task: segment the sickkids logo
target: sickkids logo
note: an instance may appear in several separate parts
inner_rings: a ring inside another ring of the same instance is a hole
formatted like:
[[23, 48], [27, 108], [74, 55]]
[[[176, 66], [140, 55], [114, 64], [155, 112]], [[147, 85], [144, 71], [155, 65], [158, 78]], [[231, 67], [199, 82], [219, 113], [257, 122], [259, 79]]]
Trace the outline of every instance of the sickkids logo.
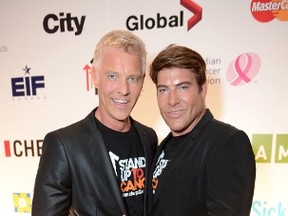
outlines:
[[[149, 30], [154, 29], [183, 27], [184, 25], [184, 13], [182, 10], [178, 12], [180, 13], [179, 14], [165, 15], [158, 13], [153, 17], [147, 17], [142, 14], [137, 16], [138, 15], [133, 15], [129, 16], [126, 20], [126, 28], [131, 31], [142, 30], [146, 29]], [[189, 18], [187, 22], [187, 31], [188, 31], [198, 23], [202, 18], [202, 8], [198, 4], [191, 0], [180, 0], [180, 4], [188, 10], [193, 13], [192, 17]]]
[[258, 73], [261, 65], [261, 61], [258, 55], [254, 53], [244, 53], [240, 55], [236, 58], [236, 59], [232, 61], [228, 67], [226, 75], [227, 80], [230, 85], [235, 86], [239, 86], [247, 84], [251, 82], [255, 77]]
[[252, 0], [251, 5], [251, 12], [253, 16], [257, 21], [265, 23], [274, 20], [275, 18], [279, 20], [280, 21], [288, 21], [288, 0]]
[[20, 140], [4, 140], [3, 143], [4, 153], [5, 151], [5, 157], [14, 157], [18, 158], [29, 157], [40, 157], [42, 154], [42, 150], [43, 140], [22, 140], [18, 139]]
[[287, 209], [285, 206], [285, 201], [284, 203], [280, 201], [276, 203], [270, 203], [267, 201], [258, 200], [254, 200], [252, 204], [251, 213], [251, 215], [256, 216], [286, 216], [287, 210]]
[[[28, 99], [26, 98], [34, 99], [34, 97], [40, 98], [40, 90], [44, 88], [45, 88], [45, 80], [43, 75], [35, 76], [30, 76], [30, 74], [31, 68], [26, 65], [22, 70], [24, 71], [24, 76], [22, 77], [17, 77], [11, 78], [12, 95], [14, 98], [18, 98], [20, 100], [21, 98]], [[45, 95], [43, 96], [42, 94], [42, 97], [46, 97]]]
[[98, 93], [98, 92], [96, 88], [94, 86], [92, 75], [93, 68], [92, 64], [93, 62], [93, 58], [91, 59], [89, 64], [85, 64], [84, 68], [83, 69], [85, 73], [83, 74], [85, 74], [85, 78], [86, 82], [85, 81], [86, 91], [88, 92], [92, 90], [94, 90], [96, 96]]
[[252, 143], [253, 150], [255, 155], [255, 159], [257, 163], [268, 163], [287, 164], [288, 162], [288, 134], [275, 134], [277, 135], [269, 134], [253, 134], [251, 143]]
[[77, 36], [81, 34], [84, 28], [84, 24], [85, 22], [86, 16], [83, 16], [79, 17], [73, 16], [69, 13], [60, 12], [59, 14], [52, 14], [52, 13], [45, 16], [43, 20], [43, 27], [46, 32], [50, 34], [53, 34], [59, 32], [74, 32], [75, 36]]

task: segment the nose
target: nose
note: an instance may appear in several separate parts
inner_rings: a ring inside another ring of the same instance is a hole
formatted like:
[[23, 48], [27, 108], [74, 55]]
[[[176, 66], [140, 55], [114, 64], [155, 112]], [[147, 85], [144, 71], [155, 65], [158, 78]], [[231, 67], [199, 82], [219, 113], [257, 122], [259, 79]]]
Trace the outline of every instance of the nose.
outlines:
[[168, 97], [168, 101], [169, 105], [173, 106], [177, 105], [180, 101], [179, 97], [178, 96], [176, 91], [174, 90], [170, 90], [172, 91], [169, 91]]
[[129, 82], [126, 80], [122, 80], [120, 81], [119, 81], [118, 85], [117, 89], [118, 87], [118, 93], [120, 93], [122, 95], [128, 95], [130, 93], [130, 89]]

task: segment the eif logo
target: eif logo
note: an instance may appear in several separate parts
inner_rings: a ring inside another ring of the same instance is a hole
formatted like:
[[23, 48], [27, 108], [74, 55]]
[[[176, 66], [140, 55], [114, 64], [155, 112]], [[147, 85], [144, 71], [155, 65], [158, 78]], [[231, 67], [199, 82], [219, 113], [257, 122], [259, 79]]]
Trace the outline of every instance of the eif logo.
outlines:
[[81, 16], [80, 18], [71, 16], [71, 13], [67, 13], [61, 12], [57, 15], [58, 14], [49, 14], [44, 17], [43, 23], [43, 27], [46, 32], [50, 34], [53, 34], [60, 31], [61, 32], [67, 32], [65, 31], [73, 32], [76, 36], [81, 34], [82, 33], [85, 21], [86, 16]]
[[254, 134], [252, 137], [252, 145], [255, 156], [255, 159], [257, 163], [288, 163], [288, 134], [276, 134], [275, 136], [272, 134]]
[[8, 157], [33, 157], [40, 157], [42, 153], [42, 150], [43, 140], [13, 140], [15, 141], [8, 140], [4, 140], [4, 146], [5, 156]]
[[43, 75], [39, 76], [30, 76], [30, 72], [31, 68], [26, 65], [23, 69], [25, 71], [24, 76], [25, 77], [19, 77], [11, 78], [12, 94], [13, 97], [16, 97], [39, 96], [38, 91], [40, 89], [44, 88], [45, 86], [44, 77]]
[[85, 77], [86, 83], [85, 82], [86, 87], [86, 91], [92, 91], [90, 90], [95, 89], [95, 95], [99, 94], [98, 93], [97, 89], [94, 86], [92, 75], [93, 69], [92, 62], [93, 64], [93, 57], [90, 62], [90, 65], [88, 64], [85, 65], [83, 69], [85, 73]]
[[[142, 14], [138, 16], [134, 15], [129, 16], [126, 20], [126, 28], [131, 31], [139, 30], [143, 30], [145, 29], [149, 30], [157, 28], [157, 29], [166, 28], [175, 28], [184, 26], [184, 13], [183, 11], [179, 11], [179, 13], [170, 15], [164, 15], [160, 13], [158, 13], [153, 17], [147, 17], [143, 14]], [[187, 31], [188, 31], [199, 22], [202, 18], [202, 7], [201, 7], [193, 1], [191, 0], [180, 0], [180, 4], [194, 14], [193, 15], [193, 16], [188, 19], [187, 24]]]
[[275, 19], [275, 18], [281, 21], [288, 21], [288, 0], [252, 0], [251, 5], [251, 12], [253, 16], [257, 21], [262, 22], [269, 22]]
[[244, 53], [240, 55], [236, 58], [236, 59], [232, 61], [228, 67], [226, 75], [227, 81], [233, 86], [239, 86], [250, 83], [255, 77], [259, 71], [261, 63], [259, 56], [254, 53]]

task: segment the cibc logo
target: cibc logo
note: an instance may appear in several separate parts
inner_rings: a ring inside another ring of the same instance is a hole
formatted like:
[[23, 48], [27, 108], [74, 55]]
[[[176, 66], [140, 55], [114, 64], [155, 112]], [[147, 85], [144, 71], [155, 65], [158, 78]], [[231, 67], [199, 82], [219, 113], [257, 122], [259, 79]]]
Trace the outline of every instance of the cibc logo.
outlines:
[[261, 61], [258, 55], [254, 53], [244, 53], [240, 55], [237, 58], [231, 62], [228, 68], [226, 75], [227, 81], [233, 86], [238, 86], [246, 84], [252, 81], [259, 71], [261, 63]]
[[63, 32], [70, 31], [68, 32], [73, 32], [76, 36], [81, 34], [82, 33], [85, 21], [86, 16], [81, 16], [80, 18], [71, 16], [71, 13], [68, 13], [60, 12], [59, 15], [55, 14], [49, 14], [44, 17], [43, 23], [43, 27], [46, 32], [50, 34], [52, 34], [58, 32], [58, 31]]
[[[149, 30], [157, 28], [157, 29], [166, 28], [170, 28], [183, 27], [184, 25], [184, 13], [183, 11], [179, 11], [179, 13], [170, 15], [171, 16], [164, 15], [160, 13], [158, 13], [153, 17], [146, 17], [142, 14], [137, 16], [138, 15], [133, 15], [129, 16], [126, 20], [126, 28], [131, 31], [148, 29]], [[193, 15], [193, 16], [188, 19], [187, 24], [187, 31], [188, 31], [199, 22], [202, 18], [202, 8], [192, 0], [180, 0], [180, 4], [194, 14]]]
[[18, 97], [19, 99], [23, 97], [27, 99], [27, 97], [31, 97], [33, 100], [33, 96], [37, 96], [38, 98], [38, 100], [40, 96], [38, 90], [44, 88], [45, 88], [45, 82], [44, 77], [43, 75], [35, 76], [30, 76], [30, 72], [31, 68], [26, 65], [23, 69], [25, 71], [24, 76], [25, 77], [17, 77], [11, 78], [12, 94], [13, 97]]
[[251, 5], [251, 12], [253, 16], [257, 21], [262, 22], [269, 22], [276, 18], [277, 19], [281, 21], [288, 21], [288, 0], [252, 0]]

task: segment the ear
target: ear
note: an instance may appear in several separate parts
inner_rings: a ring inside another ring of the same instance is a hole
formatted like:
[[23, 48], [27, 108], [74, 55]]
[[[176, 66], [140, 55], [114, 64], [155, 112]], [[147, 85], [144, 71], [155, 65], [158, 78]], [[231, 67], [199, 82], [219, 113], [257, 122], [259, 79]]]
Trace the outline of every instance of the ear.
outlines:
[[200, 94], [201, 94], [203, 99], [207, 98], [206, 97], [207, 91], [208, 86], [206, 81], [201, 87], [201, 90]]
[[99, 85], [98, 79], [99, 81], [98, 76], [98, 75], [96, 67], [93, 65], [92, 64], [91, 74], [93, 81], [93, 85], [94, 83], [95, 88], [98, 88], [98, 83]]

